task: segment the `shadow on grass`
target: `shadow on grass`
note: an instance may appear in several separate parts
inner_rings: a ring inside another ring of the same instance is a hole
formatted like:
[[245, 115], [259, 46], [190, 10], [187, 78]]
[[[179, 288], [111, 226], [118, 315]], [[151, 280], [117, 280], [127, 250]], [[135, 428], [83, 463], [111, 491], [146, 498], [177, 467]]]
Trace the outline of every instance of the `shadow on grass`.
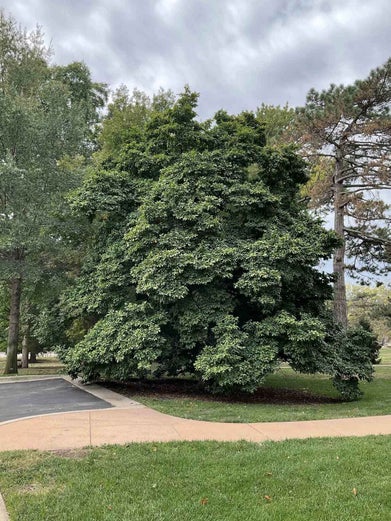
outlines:
[[315, 394], [305, 389], [295, 389], [268, 387], [260, 387], [257, 391], [252, 394], [240, 392], [225, 395], [217, 394], [212, 394], [206, 390], [202, 384], [196, 381], [181, 379], [166, 379], [144, 380], [132, 380], [125, 383], [111, 382], [107, 382], [102, 385], [114, 391], [129, 397], [142, 396], [148, 398], [157, 398], [161, 400], [182, 399], [191, 399], [214, 402], [220, 402], [250, 404], [300, 405], [335, 404], [343, 401], [339, 398]]

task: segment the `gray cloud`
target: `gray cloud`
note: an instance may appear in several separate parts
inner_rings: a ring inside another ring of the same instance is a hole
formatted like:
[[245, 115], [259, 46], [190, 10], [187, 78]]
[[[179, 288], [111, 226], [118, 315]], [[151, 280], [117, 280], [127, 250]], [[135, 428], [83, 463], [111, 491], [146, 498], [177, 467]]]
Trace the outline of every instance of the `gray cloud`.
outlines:
[[303, 103], [307, 92], [312, 87], [325, 88], [331, 83], [349, 83], [368, 74], [369, 70], [382, 64], [391, 54], [391, 3], [387, 0], [373, 0], [369, 2], [354, 0], [241, 0], [70, 0], [3, 0], [2, 6], [27, 28], [31, 28], [37, 23], [41, 24], [55, 52], [55, 61], [61, 64], [83, 59], [90, 68], [96, 80], [106, 82], [113, 86], [125, 83], [131, 88], [137, 87], [151, 93], [161, 86], [179, 92], [185, 83], [201, 93], [200, 112], [203, 117], [211, 116], [219, 107], [234, 112], [244, 109], [254, 109], [262, 103], [299, 105]]

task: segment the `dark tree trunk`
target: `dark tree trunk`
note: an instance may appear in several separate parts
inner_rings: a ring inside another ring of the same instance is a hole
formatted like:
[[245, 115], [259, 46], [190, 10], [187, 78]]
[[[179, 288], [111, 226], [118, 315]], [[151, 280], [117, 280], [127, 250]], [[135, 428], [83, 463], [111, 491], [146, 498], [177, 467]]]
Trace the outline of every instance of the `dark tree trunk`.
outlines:
[[36, 352], [32, 351], [30, 353], [29, 362], [32, 363], [36, 363], [37, 361], [37, 356]]
[[7, 356], [4, 374], [15, 374], [18, 372], [17, 367], [17, 357], [19, 333], [20, 311], [20, 306], [22, 282], [21, 277], [15, 277], [11, 282], [10, 310], [9, 319], [9, 326], [7, 350]]
[[346, 286], [345, 281], [345, 252], [346, 244], [344, 232], [344, 216], [345, 212], [343, 187], [343, 183], [339, 179], [342, 169], [342, 162], [337, 158], [334, 186], [334, 230], [341, 239], [343, 243], [336, 250], [333, 256], [333, 271], [338, 276], [334, 284], [334, 317], [335, 321], [344, 327], [348, 326], [347, 313]]

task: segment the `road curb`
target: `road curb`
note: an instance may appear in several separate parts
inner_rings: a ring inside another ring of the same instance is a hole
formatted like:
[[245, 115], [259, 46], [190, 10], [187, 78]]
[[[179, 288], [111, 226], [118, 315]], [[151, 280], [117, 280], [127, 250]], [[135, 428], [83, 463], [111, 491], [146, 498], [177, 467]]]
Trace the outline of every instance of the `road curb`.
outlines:
[[64, 375], [58, 374], [60, 375], [29, 375], [14, 377], [16, 376], [2, 376], [0, 379], [0, 384], [19, 383], [33, 381], [49, 380], [52, 379], [63, 378]]
[[140, 403], [114, 391], [108, 389], [98, 384], [83, 384], [80, 379], [72, 379], [69, 375], [60, 374], [58, 375], [45, 375], [13, 377], [4, 377], [0, 378], [0, 384], [25, 383], [35, 381], [44, 381], [56, 379], [61, 379], [68, 382], [74, 386], [108, 403], [116, 408], [124, 408], [128, 407], [141, 406]]
[[9, 518], [8, 513], [6, 509], [4, 501], [1, 492], [0, 494], [0, 521], [9, 521]]
[[83, 384], [80, 379], [73, 379], [69, 376], [65, 375], [62, 375], [62, 378], [78, 388], [102, 400], [111, 404], [115, 408], [124, 408], [137, 406], [141, 406], [142, 404], [125, 396], [121, 394], [106, 388], [98, 384]]

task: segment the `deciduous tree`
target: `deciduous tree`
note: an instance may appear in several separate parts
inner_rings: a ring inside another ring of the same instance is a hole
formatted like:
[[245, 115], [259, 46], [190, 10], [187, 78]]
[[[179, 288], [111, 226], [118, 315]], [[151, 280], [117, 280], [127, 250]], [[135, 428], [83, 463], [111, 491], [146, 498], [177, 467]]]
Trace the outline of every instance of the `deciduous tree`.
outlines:
[[80, 182], [79, 170], [65, 169], [62, 158], [91, 152], [91, 130], [96, 120], [98, 107], [102, 105], [105, 95], [104, 86], [95, 84], [91, 81], [88, 69], [81, 62], [62, 67], [50, 66], [49, 61], [49, 51], [44, 45], [40, 30], [29, 33], [20, 28], [15, 21], [0, 11], [0, 192], [0, 271], [2, 280], [6, 280], [10, 286], [10, 309], [8, 351], [5, 373], [13, 373], [17, 371], [16, 359], [18, 344], [20, 309], [23, 281], [33, 284], [42, 265], [52, 247], [58, 248], [61, 244], [59, 237], [54, 236], [51, 226], [55, 219], [54, 214], [62, 204], [64, 194]]
[[359, 379], [371, 379], [370, 345], [372, 337], [363, 330], [344, 332], [328, 318], [324, 302], [331, 296], [330, 276], [317, 270], [319, 260], [330, 256], [337, 243], [335, 235], [325, 230], [299, 201], [300, 186], [307, 180], [303, 163], [291, 148], [277, 149], [265, 147], [264, 128], [250, 112], [233, 117], [220, 110], [212, 121], [201, 123], [196, 119], [197, 95], [187, 88], [173, 106], [163, 111], [152, 111], [141, 126], [128, 128], [128, 136], [106, 168], [96, 168], [74, 196], [73, 205], [76, 211], [90, 219], [94, 229], [90, 251], [80, 277], [63, 302], [63, 312], [75, 322], [84, 324], [84, 332], [76, 345], [70, 344], [61, 352], [71, 374], [90, 380], [101, 378], [123, 379], [148, 374], [194, 374], [215, 391], [256, 390], [265, 375], [275, 370], [281, 360], [288, 361], [297, 371], [330, 373], [343, 395], [350, 398], [357, 397]]

